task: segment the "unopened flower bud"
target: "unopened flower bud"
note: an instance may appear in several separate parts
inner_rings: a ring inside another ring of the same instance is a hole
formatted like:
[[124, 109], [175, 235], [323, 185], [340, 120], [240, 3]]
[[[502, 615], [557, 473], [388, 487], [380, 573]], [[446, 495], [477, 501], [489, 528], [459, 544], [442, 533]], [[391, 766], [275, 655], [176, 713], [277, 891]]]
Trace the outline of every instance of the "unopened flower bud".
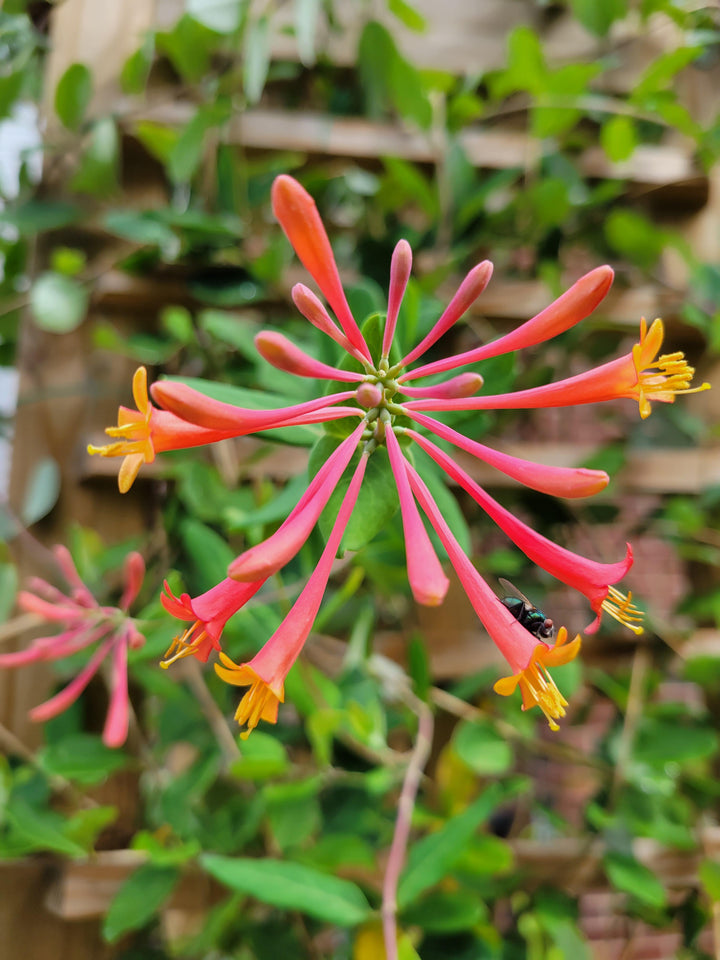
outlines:
[[369, 410], [379, 405], [383, 398], [383, 392], [381, 387], [375, 383], [365, 382], [360, 385], [356, 392], [356, 398], [358, 403], [364, 408]]

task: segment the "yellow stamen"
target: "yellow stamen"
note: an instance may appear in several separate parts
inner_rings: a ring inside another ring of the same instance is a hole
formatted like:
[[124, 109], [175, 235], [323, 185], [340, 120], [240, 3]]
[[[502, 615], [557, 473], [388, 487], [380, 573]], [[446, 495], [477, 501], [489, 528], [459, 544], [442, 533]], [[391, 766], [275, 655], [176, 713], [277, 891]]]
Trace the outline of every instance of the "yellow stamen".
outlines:
[[133, 379], [133, 396], [138, 409], [134, 411], [121, 407], [118, 414], [118, 425], [106, 428], [105, 432], [111, 438], [123, 438], [113, 443], [100, 446], [90, 444], [87, 448], [89, 454], [106, 457], [122, 456], [125, 458], [119, 472], [119, 486], [122, 493], [127, 492], [132, 485], [142, 464], [152, 462], [155, 456], [150, 428], [150, 424], [153, 408], [149, 402], [147, 388], [147, 372], [143, 366], [136, 370]]
[[546, 717], [551, 730], [558, 731], [559, 725], [554, 721], [565, 716], [567, 702], [560, 692], [545, 666], [541, 663], [532, 662], [523, 672], [519, 682], [523, 696], [524, 708], [527, 709], [527, 700], [531, 701], [529, 706], [538, 705]]
[[494, 689], [499, 695], [508, 696], [519, 686], [521, 691], [524, 711], [538, 705], [546, 718], [551, 729], [556, 732], [559, 728], [556, 720], [565, 716], [567, 702], [558, 689], [546, 666], [559, 666], [572, 660], [580, 650], [581, 640], [579, 634], [570, 644], [566, 643], [568, 634], [566, 628], [562, 627], [559, 631], [557, 640], [554, 646], [550, 647], [540, 641], [536, 646], [529, 664], [517, 674], [502, 678], [495, 683]]
[[706, 381], [695, 388], [690, 386], [696, 370], [686, 362], [683, 352], [679, 351], [655, 357], [662, 343], [664, 332], [662, 321], [656, 318], [648, 331], [644, 317], [641, 322], [640, 341], [633, 349], [633, 356], [637, 377], [637, 396], [640, 414], [643, 419], [647, 418], [651, 412], [650, 400], [673, 402], [676, 395], [703, 392], [711, 387]]
[[640, 635], [644, 632], [643, 627], [639, 625], [643, 618], [643, 612], [632, 603], [632, 593], [628, 592], [627, 596], [613, 586], [609, 586], [607, 596], [601, 605], [602, 610], [636, 634]]
[[178, 660], [194, 654], [198, 649], [201, 644], [207, 637], [202, 621], [196, 621], [179, 636], [174, 639], [165, 654], [164, 659], [160, 662], [160, 666], [165, 669]]
[[261, 720], [273, 723], [277, 721], [279, 703], [284, 701], [284, 693], [281, 685], [277, 691], [261, 678], [249, 664], [236, 665], [231, 659], [221, 652], [219, 656], [223, 666], [215, 664], [216, 673], [224, 680], [233, 685], [251, 687], [243, 696], [234, 716], [240, 725], [246, 725], [247, 729], [240, 734], [241, 739], [246, 739]]

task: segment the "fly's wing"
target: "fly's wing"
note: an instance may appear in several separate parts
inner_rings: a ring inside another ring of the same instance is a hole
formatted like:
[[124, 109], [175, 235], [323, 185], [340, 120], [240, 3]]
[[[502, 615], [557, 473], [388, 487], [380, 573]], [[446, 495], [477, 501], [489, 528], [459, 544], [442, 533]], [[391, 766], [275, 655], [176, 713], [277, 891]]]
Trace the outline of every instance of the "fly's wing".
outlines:
[[528, 610], [532, 610], [536, 609], [535, 605], [515, 586], [511, 582], [504, 578], [498, 578], [499, 583], [503, 589], [507, 597], [517, 597], [522, 600]]

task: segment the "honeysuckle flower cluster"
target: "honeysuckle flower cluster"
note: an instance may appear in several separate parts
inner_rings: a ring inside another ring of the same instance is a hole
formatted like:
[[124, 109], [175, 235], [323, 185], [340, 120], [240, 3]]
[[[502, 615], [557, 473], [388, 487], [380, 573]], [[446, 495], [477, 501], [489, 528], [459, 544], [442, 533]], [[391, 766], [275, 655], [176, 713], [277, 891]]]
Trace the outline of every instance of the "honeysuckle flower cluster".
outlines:
[[[592, 496], [608, 485], [608, 474], [598, 470], [546, 466], [502, 453], [466, 437], [428, 414], [441, 411], [561, 407], [626, 398], [637, 400], [641, 417], [649, 416], [652, 401], [673, 402], [676, 395], [708, 388], [690, 386], [694, 372], [680, 353], [658, 356], [663, 338], [663, 322], [641, 323], [639, 343], [626, 355], [579, 375], [535, 388], [499, 395], [477, 395], [484, 383], [479, 372], [462, 372], [437, 384], [414, 386], [415, 381], [547, 341], [586, 318], [608, 293], [614, 274], [608, 265], [590, 271], [547, 308], [506, 335], [471, 350], [413, 367], [478, 298], [491, 278], [492, 264], [487, 260], [472, 268], [430, 332], [402, 358], [394, 360], [392, 350], [400, 306], [411, 273], [412, 253], [406, 240], [398, 242], [391, 259], [388, 307], [379, 355], [374, 355], [350, 310], [326, 233], [312, 198], [293, 177], [279, 176], [272, 189], [273, 210], [299, 258], [319, 287], [335, 318], [309, 288], [300, 283], [292, 289], [293, 302], [310, 323], [335, 341], [354, 362], [342, 368], [319, 362], [274, 330], [256, 336], [258, 352], [274, 367], [293, 374], [348, 386], [305, 403], [272, 410], [251, 410], [214, 400], [180, 382], [154, 382], [149, 402], [145, 369], [136, 372], [132, 388], [138, 410], [120, 407], [118, 425], [106, 431], [116, 442], [89, 450], [104, 456], [124, 456], [119, 477], [120, 491], [128, 490], [141, 467], [161, 452], [284, 427], [351, 418], [358, 420], [312, 479], [297, 505], [273, 536], [239, 555], [220, 584], [198, 597], [165, 595], [162, 600], [168, 612], [190, 624], [172, 643], [163, 666], [189, 654], [206, 661], [212, 650], [219, 651], [218, 674], [229, 683], [247, 688], [235, 715], [247, 734], [262, 720], [274, 722], [284, 695], [284, 681], [311, 631], [345, 530], [358, 498], [368, 460], [385, 448], [397, 489], [407, 550], [408, 580], [416, 602], [428, 605], [442, 604], [449, 582], [422, 520], [423, 513], [435, 530], [481, 622], [509, 664], [510, 675], [496, 682], [495, 691], [506, 696], [520, 686], [524, 708], [539, 706], [554, 729], [567, 705], [547, 670], [576, 657], [582, 640], [561, 627], [554, 644], [538, 639], [494, 593], [462, 549], [407, 452], [415, 442], [474, 499], [531, 560], [560, 581], [584, 593], [595, 616], [587, 631], [597, 630], [603, 611], [638, 633], [641, 614], [616, 586], [632, 565], [631, 547], [616, 563], [601, 563], [578, 555], [541, 536], [491, 498], [428, 434], [456, 446], [531, 488], [550, 495], [572, 498]], [[351, 478], [320, 560], [295, 604], [263, 648], [248, 663], [236, 664], [220, 649], [224, 624], [302, 547], [346, 470]]]
[[145, 572], [143, 557], [135, 551], [126, 556], [124, 568], [124, 590], [118, 607], [101, 606], [80, 577], [68, 549], [59, 544], [53, 551], [60, 570], [69, 587], [66, 593], [39, 577], [32, 577], [18, 596], [18, 607], [55, 628], [60, 627], [60, 632], [35, 639], [26, 649], [0, 655], [0, 668], [18, 667], [41, 661], [55, 661], [94, 646], [95, 650], [87, 663], [68, 685], [50, 699], [31, 710], [29, 716], [35, 721], [43, 722], [55, 717], [74, 703], [108, 657], [109, 663], [110, 700], [102, 739], [108, 747], [119, 747], [126, 741], [129, 722], [128, 678], [127, 667], [129, 649], [139, 649], [146, 642], [135, 621], [127, 614], [141, 587]]

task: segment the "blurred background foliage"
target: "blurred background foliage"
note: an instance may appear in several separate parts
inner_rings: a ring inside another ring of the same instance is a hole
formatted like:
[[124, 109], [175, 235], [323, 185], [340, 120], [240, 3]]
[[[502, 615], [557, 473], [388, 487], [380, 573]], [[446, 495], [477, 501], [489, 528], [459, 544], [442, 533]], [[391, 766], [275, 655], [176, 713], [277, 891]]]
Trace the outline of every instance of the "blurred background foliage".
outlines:
[[[217, 730], [236, 705], [237, 692], [191, 666], [166, 673], [156, 666], [177, 628], [158, 604], [162, 578], [195, 596], [221, 580], [236, 553], [270, 534], [302, 491], [305, 477], [264, 472], [261, 448], [169, 454], [143, 488], [154, 514], [146, 532], [110, 545], [97, 530], [66, 522], [60, 529], [85, 580], [109, 597], [124, 552], [141, 548], [150, 562], [141, 615], [148, 643], [130, 658], [135, 719], [126, 749], [110, 752], [98, 737], [106, 694], [99, 682], [68, 713], [46, 725], [38, 751], [5, 727], [0, 765], [0, 854], [12, 867], [19, 857], [52, 856], [69, 891], [74, 870], [123, 850], [126, 860], [101, 910], [101, 945], [87, 957], [375, 960], [384, 954], [375, 916], [401, 781], [417, 729], [416, 696], [437, 714], [433, 754], [413, 820], [414, 836], [399, 891], [402, 960], [715, 956], [720, 882], [717, 709], [720, 686], [719, 487], [675, 484], [651, 472], [713, 452], [718, 430], [710, 407], [692, 401], [656, 410], [645, 424], [626, 405], [595, 411], [447, 415], [469, 436], [499, 438], [519, 449], [590, 444], [587, 463], [623, 477], [590, 503], [556, 503], [512, 487], [500, 499], [547, 535], [606, 561], [619, 556], [626, 537], [639, 545], [632, 586], [647, 611], [648, 631], [636, 644], [609, 627], [557, 679], [573, 708], [559, 736], [489, 689], [498, 672], [481, 636], [452, 609], [430, 622], [411, 609], [398, 516], [353, 555], [330, 584], [307, 655], [292, 671], [278, 728], [257, 730], [241, 749]], [[332, 364], [336, 353], [288, 304], [289, 286], [303, 275], [268, 207], [275, 175], [291, 171], [315, 197], [329, 231], [356, 318], [384, 310], [391, 250], [402, 236], [414, 247], [415, 268], [397, 330], [404, 348], [427, 332], [464, 269], [489, 256], [502, 294], [449, 336], [454, 350], [492, 336], [540, 309], [586, 269], [609, 261], [630, 307], [612, 305], [530, 356], [497, 358], [481, 367], [489, 393], [535, 385], [616, 356], [635, 339], [639, 318], [630, 295], [639, 290], [669, 319], [669, 342], [712, 371], [720, 348], [718, 238], [720, 16], [715, 6], [667, 0], [506, 3], [493, 64], [449, 68], [414, 62], [412, 36], [433, 38], [426, 5], [397, 0], [348, 7], [337, 0], [302, 0], [276, 5], [246, 0], [185, 0], [135, 40], [110, 102], [97, 76], [98, 52], [73, 62], [48, 82], [56, 4], [7, 0], [0, 12], [0, 349], [3, 434], [11, 436], [17, 372], [31, 364], [36, 338], [80, 335], [117, 364], [146, 363], [170, 375], [217, 380], [217, 396], [259, 406], [308, 399], [309, 383], [272, 370], [255, 353], [252, 336], [265, 325], [277, 326], [312, 354]], [[64, 465], [51, 455], [38, 461], [1, 511], [0, 614], [10, 625], [19, 578], [12, 551], [32, 534], [46, 542], [67, 481]], [[465, 499], [445, 493], [441, 506], [485, 575], [512, 577], [557, 621], [581, 630], [588, 612], [523, 561]], [[226, 628], [224, 646], [236, 660], [251, 654], [269, 637], [313, 568], [323, 541], [317, 530], [306, 547]], [[300, 464], [319, 431], [280, 432]], [[290, 116], [318, 125], [315, 134], [275, 135]], [[137, 316], [104, 305], [128, 290], [142, 303]], [[631, 62], [636, 38], [662, 38], [646, 62]], [[547, 39], [560, 21], [582, 42], [559, 47]], [[688, 223], [707, 217], [712, 239], [704, 246]], [[655, 479], [648, 488], [627, 481], [644, 463]], [[392, 662], [401, 649], [409, 676]]]

